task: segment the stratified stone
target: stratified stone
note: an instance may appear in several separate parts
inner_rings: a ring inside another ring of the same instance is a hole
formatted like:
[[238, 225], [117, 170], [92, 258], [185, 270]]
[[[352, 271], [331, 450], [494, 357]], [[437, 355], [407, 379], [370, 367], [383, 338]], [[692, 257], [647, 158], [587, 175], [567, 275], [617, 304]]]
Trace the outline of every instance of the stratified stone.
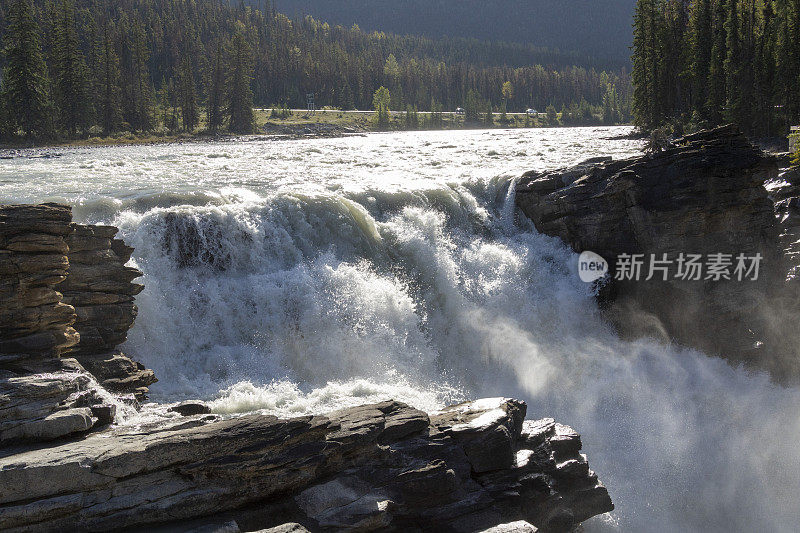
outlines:
[[[75, 436], [114, 421], [117, 408], [105, 401], [94, 378], [75, 359], [63, 359], [64, 352], [70, 348], [87, 356], [86, 364], [109, 389], [135, 394], [141, 400], [155, 379], [153, 373], [119, 353], [108, 349], [123, 341], [137, 313], [132, 298], [142, 287], [130, 282], [139, 272], [123, 265], [130, 256], [130, 248], [112, 241], [117, 228], [79, 226], [71, 223], [71, 210], [68, 206], [45, 204], [41, 205], [0, 205], [0, 320], [0, 444], [43, 442]], [[78, 309], [64, 300], [61, 291], [66, 287], [87, 287], [72, 293]], [[70, 264], [69, 254], [75, 254], [75, 265]]]
[[115, 237], [118, 231], [114, 226], [87, 225], [73, 224], [74, 231], [68, 238], [70, 267], [66, 280], [58, 286], [66, 302], [74, 307], [76, 314], [75, 329], [80, 333], [80, 342], [70, 350], [70, 355], [78, 359], [85, 368], [95, 375], [104, 387], [114, 392], [132, 393], [140, 400], [145, 398], [150, 385], [157, 381], [152, 371], [131, 360], [115, 348], [126, 340], [128, 332], [133, 325], [138, 311], [133, 299], [144, 287], [131, 281], [143, 274], [139, 270], [125, 265], [134, 250]]
[[526, 521], [517, 521], [509, 523], [497, 525], [481, 532], [482, 533], [537, 533], [538, 529]]
[[299, 524], [295, 523], [287, 523], [282, 525], [266, 529], [260, 530], [255, 533], [309, 533], [308, 529]]
[[62, 296], [55, 287], [66, 278], [69, 265], [66, 254], [68, 249], [66, 240], [72, 231], [70, 207], [53, 204], [33, 205], [0, 205], [0, 298], [4, 304], [0, 308], [0, 369], [17, 370], [22, 366], [57, 359], [61, 351], [77, 343], [78, 336], [72, 325], [76, 319], [75, 308], [62, 302]]
[[[124, 265], [130, 258], [129, 248], [123, 245], [112, 245], [117, 228], [109, 226], [90, 226], [74, 224], [74, 233], [68, 237], [70, 269], [68, 278], [58, 287], [64, 295], [64, 300], [75, 307], [77, 315], [75, 326], [81, 336], [81, 341], [71, 352], [80, 359], [81, 355], [95, 355], [109, 352], [124, 341], [138, 311], [132, 299], [144, 287], [131, 281], [143, 274], [139, 270]], [[123, 255], [118, 255], [116, 250], [122, 251]]]
[[88, 431], [100, 420], [104, 424], [113, 423], [116, 407], [104, 403], [93, 378], [79, 367], [75, 361], [63, 360], [51, 364], [59, 366], [54, 369], [40, 369], [54, 371], [20, 375], [9, 373], [0, 376], [0, 447], [13, 443], [48, 441]]
[[[90, 530], [184, 524], [189, 518], [203, 522], [247, 524], [249, 531], [272, 526], [272, 531], [304, 531], [300, 523], [312, 530], [436, 530], [472, 532], [498, 526], [497, 531], [570, 531], [585, 518], [614, 509], [606, 491], [583, 457], [550, 442], [558, 434], [573, 436], [564, 425], [559, 433], [550, 421], [526, 426], [553, 428], [543, 438], [522, 435], [525, 404], [514, 400], [492, 399], [463, 404], [429, 415], [394, 401], [346, 409], [324, 416], [307, 416], [284, 420], [272, 416], [252, 415], [210, 422], [200, 419], [140, 427], [119, 427], [71, 443], [24, 451], [0, 457], [0, 529], [12, 531], [70, 530], [77, 527]], [[465, 447], [499, 428], [510, 433], [513, 462], [485, 473], [480, 466], [487, 459], [467, 452]], [[276, 515], [293, 523], [275, 529]], [[538, 446], [529, 449], [525, 443], [536, 441]]]

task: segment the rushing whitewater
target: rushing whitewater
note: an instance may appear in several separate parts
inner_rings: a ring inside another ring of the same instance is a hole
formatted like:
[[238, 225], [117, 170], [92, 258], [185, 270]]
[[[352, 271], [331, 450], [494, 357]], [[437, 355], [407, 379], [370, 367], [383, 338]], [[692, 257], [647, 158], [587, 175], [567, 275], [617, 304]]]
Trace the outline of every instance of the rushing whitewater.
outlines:
[[640, 142], [605, 139], [628, 131], [620, 128], [578, 128], [574, 129], [382, 134], [331, 140], [218, 143], [68, 150], [54, 158], [18, 158], [1, 162], [2, 202], [62, 201], [73, 205], [77, 221], [116, 224], [126, 242], [136, 248], [133, 261], [144, 273], [145, 291], [136, 299], [141, 312], [124, 350], [155, 370], [160, 382], [152, 388], [154, 399], [164, 402], [202, 396], [221, 414], [261, 410], [286, 415], [316, 412], [392, 397], [429, 410], [463, 399], [500, 395], [527, 400], [531, 417], [552, 416], [581, 430], [591, 464], [608, 487], [618, 511], [591, 523], [592, 531], [793, 531], [800, 522], [800, 415], [800, 390], [772, 385], [767, 376], [733, 368], [720, 359], [648, 341], [622, 342], [604, 321], [587, 286], [577, 276], [575, 255], [559, 241], [539, 234], [514, 212], [513, 179], [526, 170], [565, 166], [598, 155], [628, 156], [639, 153]]

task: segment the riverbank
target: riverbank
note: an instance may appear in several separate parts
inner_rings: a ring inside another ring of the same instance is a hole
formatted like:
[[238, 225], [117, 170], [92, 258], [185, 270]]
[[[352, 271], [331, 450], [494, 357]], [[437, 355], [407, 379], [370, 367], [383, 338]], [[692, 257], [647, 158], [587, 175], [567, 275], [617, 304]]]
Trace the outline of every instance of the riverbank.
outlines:
[[12, 143], [0, 143], [0, 159], [7, 159], [19, 156], [27, 156], [26, 151], [53, 148], [68, 148], [122, 146], [144, 146], [160, 144], [183, 144], [195, 142], [241, 142], [250, 140], [332, 138], [376, 132], [399, 131], [452, 131], [490, 128], [505, 129], [529, 129], [592, 126], [601, 126], [599, 124], [573, 125], [550, 125], [545, 114], [508, 113], [505, 121], [501, 121], [501, 114], [495, 114], [492, 126], [483, 121], [466, 123], [463, 115], [452, 112], [441, 113], [440, 123], [432, 127], [431, 112], [418, 112], [419, 126], [407, 127], [405, 112], [391, 111], [389, 127], [378, 127], [372, 111], [345, 111], [324, 109], [309, 113], [305, 110], [284, 110], [283, 116], [277, 116], [270, 107], [254, 109], [256, 126], [256, 133], [249, 135], [220, 133], [212, 134], [203, 129], [193, 133], [150, 132], [146, 133], [120, 132], [106, 137], [94, 136], [78, 139], [53, 140], [40, 142], [23, 141]]

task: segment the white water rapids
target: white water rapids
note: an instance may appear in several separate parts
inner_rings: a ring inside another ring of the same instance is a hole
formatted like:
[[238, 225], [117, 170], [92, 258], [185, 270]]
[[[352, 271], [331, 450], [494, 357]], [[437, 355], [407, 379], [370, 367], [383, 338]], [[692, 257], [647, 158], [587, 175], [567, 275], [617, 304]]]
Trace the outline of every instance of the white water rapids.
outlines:
[[485, 396], [513, 396], [527, 401], [529, 418], [551, 416], [581, 431], [590, 464], [609, 489], [618, 510], [589, 522], [590, 531], [796, 531], [800, 520], [800, 390], [772, 385], [766, 375], [750, 373], [699, 353], [646, 341], [621, 341], [603, 320], [590, 291], [577, 277], [575, 255], [558, 240], [537, 234], [529, 224], [514, 220], [512, 179], [527, 170], [561, 167], [597, 155], [637, 155], [639, 142], [603, 139], [629, 131], [623, 128], [566, 129], [379, 134], [341, 139], [297, 141], [266, 141], [58, 150], [60, 157], [0, 160], [0, 203], [58, 201], [73, 204], [76, 221], [118, 225], [126, 242], [136, 248], [133, 261], [144, 273], [145, 290], [137, 299], [140, 314], [123, 350], [155, 370], [160, 382], [151, 388], [156, 401], [205, 397], [220, 414], [264, 410], [286, 416], [394, 397], [429, 411], [450, 402]]

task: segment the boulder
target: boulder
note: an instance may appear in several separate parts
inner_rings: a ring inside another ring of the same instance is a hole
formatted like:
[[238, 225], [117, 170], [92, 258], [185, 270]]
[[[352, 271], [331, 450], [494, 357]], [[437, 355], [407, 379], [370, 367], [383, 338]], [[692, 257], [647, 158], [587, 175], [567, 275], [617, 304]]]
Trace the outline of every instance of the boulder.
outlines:
[[[525, 403], [499, 398], [458, 405], [430, 415], [394, 401], [346, 409], [326, 415], [281, 419], [263, 414], [224, 419], [216, 417], [133, 427], [118, 427], [66, 444], [0, 453], [0, 529], [11, 531], [92, 530], [178, 524], [197, 519], [209, 524], [228, 524], [248, 530], [291, 531], [357, 530], [362, 531], [396, 530], [501, 531], [570, 531], [588, 517], [614, 509], [608, 493], [574, 447], [553, 443], [561, 435], [573, 436], [573, 431], [551, 422], [524, 423]], [[492, 462], [471, 447], [482, 441], [503, 453], [502, 461]]]
[[205, 403], [198, 401], [190, 401], [192, 400], [182, 402], [169, 408], [168, 411], [177, 413], [183, 416], [192, 416], [211, 413], [211, 408]]

